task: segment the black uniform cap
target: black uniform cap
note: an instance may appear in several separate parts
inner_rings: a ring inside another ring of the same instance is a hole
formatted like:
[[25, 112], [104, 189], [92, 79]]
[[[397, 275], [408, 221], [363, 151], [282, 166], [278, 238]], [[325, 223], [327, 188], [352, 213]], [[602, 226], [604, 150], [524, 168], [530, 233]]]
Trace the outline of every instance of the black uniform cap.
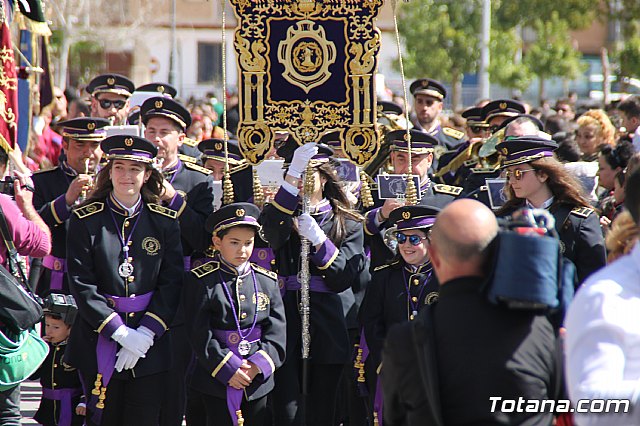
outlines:
[[105, 138], [101, 143], [101, 148], [108, 160], [121, 159], [148, 163], [152, 162], [157, 153], [157, 148], [151, 142], [144, 138], [136, 136], [126, 135], [115, 135]]
[[[429, 134], [418, 130], [410, 129], [409, 131], [411, 139], [411, 154], [426, 154], [434, 151], [434, 146], [438, 145], [438, 140], [433, 136], [429, 135]], [[387, 134], [387, 138], [392, 143], [391, 151], [408, 152], [407, 130], [395, 130]]]
[[520, 137], [509, 137], [503, 142], [496, 145], [496, 150], [504, 156], [502, 163], [502, 167], [507, 167], [515, 165], [527, 163], [542, 158], [549, 157], [553, 157], [553, 152], [559, 147], [555, 141], [535, 136], [522, 136]]
[[240, 202], [226, 205], [211, 213], [206, 220], [205, 227], [206, 231], [215, 235], [221, 231], [239, 225], [254, 226], [256, 230], [260, 229], [258, 218], [260, 214], [260, 209], [252, 203]]
[[[289, 138], [279, 147], [278, 147], [276, 152], [278, 156], [284, 158], [284, 166], [287, 167], [291, 163], [295, 151], [300, 145], [297, 144], [293, 138]], [[333, 148], [323, 143], [318, 143], [317, 146], [319, 150], [317, 154], [312, 158], [312, 161], [319, 162], [326, 162], [330, 160], [334, 153]]]
[[379, 113], [402, 115], [403, 113], [402, 107], [396, 103], [387, 101], [379, 101], [377, 104], [377, 109]]
[[[224, 139], [207, 139], [198, 143], [197, 147], [200, 152], [202, 152], [202, 156], [203, 160], [212, 159], [218, 160], [224, 162], [225, 160]], [[237, 164], [243, 160], [243, 158], [237, 141], [233, 140], [228, 140], [227, 145], [229, 164]]]
[[86, 90], [90, 95], [94, 96], [100, 93], [113, 93], [126, 96], [127, 97], [131, 96], [135, 89], [133, 82], [126, 77], [118, 74], [103, 74], [96, 77], [87, 85]]
[[140, 86], [135, 89], [136, 92], [149, 92], [158, 93], [158, 95], [173, 98], [177, 97], [177, 89], [173, 86], [167, 83], [155, 82], [157, 83], [150, 83]]
[[443, 84], [435, 80], [431, 79], [419, 79], [410, 84], [410, 91], [414, 97], [419, 94], [426, 95], [430, 96], [442, 101], [447, 96], [447, 92]]
[[465, 110], [461, 115], [462, 117], [466, 119], [468, 125], [483, 126], [489, 127], [488, 123], [484, 122], [482, 113], [483, 109], [479, 107], [472, 107]]
[[413, 229], [417, 229], [430, 228], [435, 222], [436, 217], [441, 208], [421, 205], [411, 205], [397, 208], [390, 213], [389, 220], [392, 224], [396, 226], [398, 231]]
[[482, 115], [483, 121], [488, 122], [494, 117], [501, 116], [510, 117], [525, 113], [525, 108], [523, 104], [514, 100], [495, 100], [485, 105], [482, 110]]
[[191, 125], [191, 115], [185, 107], [176, 101], [170, 98], [162, 97], [159, 96], [150, 98], [144, 101], [140, 108], [140, 111], [143, 123], [146, 125], [149, 119], [155, 117], [161, 117], [169, 119], [175, 122], [184, 130]]
[[103, 140], [106, 136], [106, 132], [103, 128], [110, 125], [109, 120], [101, 118], [85, 117], [80, 117], [57, 123], [62, 129], [62, 136], [78, 140]]
[[331, 147], [335, 149], [341, 147], [341, 141], [340, 139], [341, 131], [330, 131], [332, 132], [325, 133], [321, 138], [320, 143]]

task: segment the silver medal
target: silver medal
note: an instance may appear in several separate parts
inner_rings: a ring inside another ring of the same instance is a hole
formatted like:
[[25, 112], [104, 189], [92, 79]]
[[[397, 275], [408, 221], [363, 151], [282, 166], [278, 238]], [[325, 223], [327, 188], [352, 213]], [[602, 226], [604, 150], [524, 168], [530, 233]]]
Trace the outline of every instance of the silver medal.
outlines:
[[134, 268], [132, 264], [126, 261], [119, 265], [118, 271], [119, 275], [123, 278], [127, 278], [132, 275]]
[[251, 348], [251, 344], [246, 340], [242, 339], [238, 344], [238, 352], [241, 356], [245, 356], [249, 354]]

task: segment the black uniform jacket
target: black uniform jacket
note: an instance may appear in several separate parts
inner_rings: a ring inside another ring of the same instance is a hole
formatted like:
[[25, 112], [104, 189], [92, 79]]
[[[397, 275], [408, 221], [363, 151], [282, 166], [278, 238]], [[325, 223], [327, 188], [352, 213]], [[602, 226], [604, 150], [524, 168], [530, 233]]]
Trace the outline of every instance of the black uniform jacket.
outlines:
[[[82, 397], [82, 389], [78, 370], [66, 364], [62, 361], [67, 346], [66, 341], [58, 344], [49, 344], [50, 350], [45, 360], [37, 372], [31, 379], [39, 378], [42, 387], [55, 390], [64, 389], [78, 389], [78, 394], [71, 400], [72, 426], [81, 426], [84, 422], [84, 417], [75, 414], [75, 409]], [[44, 425], [55, 425], [59, 424], [62, 407], [62, 401], [46, 399], [42, 398], [37, 412], [34, 417], [37, 422]]]
[[[237, 344], [239, 340], [234, 308], [241, 328], [246, 335], [251, 328], [256, 314], [256, 327], [261, 330], [261, 336], [259, 340], [251, 344], [251, 349], [246, 359], [258, 365], [263, 373], [258, 375], [246, 390], [247, 400], [259, 398], [271, 391], [274, 385], [273, 374], [275, 369], [282, 365], [285, 355], [286, 331], [284, 307], [277, 282], [276, 274], [251, 263], [251, 271], [239, 276], [235, 268], [216, 255], [214, 260], [195, 268], [189, 273], [184, 286], [183, 299], [188, 337], [196, 358], [194, 367], [188, 381], [193, 388], [203, 393], [226, 399], [227, 383], [240, 366], [242, 359], [232, 352], [227, 341], [215, 336], [213, 330], [222, 330], [233, 332], [228, 338]], [[233, 308], [223, 287], [225, 285], [234, 303]], [[254, 277], [256, 281], [257, 295], [254, 289]]]
[[397, 325], [389, 332], [383, 355], [382, 380], [384, 395], [384, 425], [450, 425], [454, 424], [511, 425], [550, 425], [553, 413], [501, 412], [499, 401], [493, 413], [491, 397], [518, 401], [519, 397], [529, 400], [555, 399], [558, 381], [555, 375], [558, 367], [554, 329], [544, 315], [526, 311], [512, 310], [490, 304], [479, 290], [483, 282], [481, 277], [462, 277], [450, 281], [441, 286], [438, 302], [422, 310], [415, 322]]
[[[139, 209], [131, 216], [115, 204], [110, 197], [88, 204], [74, 211], [69, 223], [67, 254], [69, 261], [69, 281], [71, 292], [78, 306], [79, 313], [71, 333], [66, 362], [78, 368], [85, 374], [97, 371], [96, 348], [99, 333], [109, 338], [121, 323], [133, 328], [143, 325], [155, 332], [155, 340], [145, 357], [140, 359], [133, 371], [135, 376], [142, 376], [168, 370], [171, 360], [170, 340], [164, 334], [172, 320], [178, 307], [183, 278], [183, 262], [179, 228], [174, 211], [155, 204], [142, 203]], [[154, 291], [149, 304], [144, 311], [126, 314], [115, 312], [107, 295], [126, 297], [143, 295]], [[126, 279], [119, 276], [118, 269], [123, 260], [122, 244], [117, 234], [124, 233], [126, 238], [132, 233], [129, 256], [134, 268], [132, 275]]]
[[[420, 266], [417, 270], [413, 271], [404, 261], [400, 260], [376, 268], [372, 275], [372, 280], [367, 290], [360, 314], [360, 319], [363, 326], [367, 344], [370, 352], [367, 361], [375, 371], [380, 365], [384, 341], [391, 326], [415, 319], [413, 313], [414, 309], [417, 313], [427, 304], [433, 303], [437, 298], [439, 288], [437, 280], [431, 266], [430, 262]], [[409, 298], [407, 294], [407, 287], [409, 291]]]
[[214, 208], [213, 183], [210, 171], [199, 165], [179, 160], [177, 164], [169, 170], [162, 171], [165, 177], [172, 185], [178, 194], [166, 205], [177, 212], [181, 231], [183, 252], [185, 256], [190, 256], [197, 252], [202, 253], [208, 248], [211, 242], [210, 234], [204, 232], [204, 225], [207, 218]]
[[[593, 209], [585, 207], [576, 207], [557, 202], [551, 205], [549, 210], [556, 220], [555, 228], [558, 232], [561, 242], [561, 247], [564, 256], [573, 262], [576, 268], [578, 284], [582, 283], [589, 275], [606, 265], [606, 251], [602, 229], [599, 222], [599, 218]], [[524, 204], [510, 211], [504, 213], [504, 216], [511, 214], [519, 208], [524, 206]]]
[[[372, 194], [374, 198], [374, 207], [365, 214], [364, 232], [365, 230], [365, 243], [370, 247], [370, 268], [372, 271], [377, 267], [388, 263], [395, 256], [384, 242], [383, 237], [385, 231], [392, 226], [386, 221], [376, 226], [376, 216], [384, 203], [385, 200], [379, 199], [377, 195], [377, 188], [374, 187]], [[419, 205], [434, 207], [443, 208], [459, 196], [462, 190], [461, 187], [439, 184], [435, 184], [428, 180], [420, 189], [422, 198], [418, 202]]]
[[[65, 161], [58, 166], [47, 170], [34, 173], [33, 178], [35, 191], [33, 197], [33, 204], [42, 218], [51, 230], [51, 239], [52, 247], [50, 255], [62, 259], [66, 259], [66, 241], [68, 220], [71, 214], [71, 209], [67, 207], [65, 199], [66, 192], [71, 183], [77, 176], [76, 172], [68, 166]], [[42, 273], [38, 281], [37, 290], [40, 295], [47, 295], [50, 286], [51, 272], [48, 268], [43, 268]], [[62, 280], [62, 292], [68, 294], [69, 290], [65, 273]]]
[[[314, 363], [325, 364], [342, 364], [349, 360], [351, 352], [343, 306], [339, 293], [351, 287], [360, 274], [367, 266], [366, 256], [363, 252], [363, 231], [361, 222], [347, 218], [345, 223], [346, 231], [342, 242], [337, 247], [328, 237], [318, 251], [311, 247], [310, 264], [311, 276], [323, 278], [325, 284], [332, 292], [320, 292], [312, 291], [310, 297], [310, 309], [311, 357]], [[260, 218], [264, 234], [275, 253], [277, 274], [281, 277], [295, 276], [299, 273], [301, 263], [301, 245], [298, 233], [294, 230], [293, 223], [294, 214], [298, 214], [298, 198], [281, 187], [274, 199], [273, 203], [265, 205]], [[286, 291], [283, 298], [285, 306], [287, 322], [287, 357], [301, 357], [301, 320], [299, 312], [300, 291]], [[331, 205], [325, 199], [310, 213], [328, 236], [335, 220]], [[281, 278], [281, 287], [285, 283]]]

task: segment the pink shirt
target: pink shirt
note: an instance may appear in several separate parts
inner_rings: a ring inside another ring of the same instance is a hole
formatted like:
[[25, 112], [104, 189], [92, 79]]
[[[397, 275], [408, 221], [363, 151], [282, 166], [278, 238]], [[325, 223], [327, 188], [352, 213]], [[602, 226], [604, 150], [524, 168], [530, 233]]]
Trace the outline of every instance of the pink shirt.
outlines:
[[[0, 194], [0, 207], [2, 208], [9, 230], [10, 235], [13, 239], [14, 243], [19, 254], [24, 256], [39, 257], [43, 257], [50, 253], [51, 247], [51, 242], [48, 234], [44, 232], [34, 223], [25, 218], [14, 201], [8, 196], [4, 194]], [[3, 239], [0, 243], [0, 264], [5, 265], [7, 256], [7, 249]]]

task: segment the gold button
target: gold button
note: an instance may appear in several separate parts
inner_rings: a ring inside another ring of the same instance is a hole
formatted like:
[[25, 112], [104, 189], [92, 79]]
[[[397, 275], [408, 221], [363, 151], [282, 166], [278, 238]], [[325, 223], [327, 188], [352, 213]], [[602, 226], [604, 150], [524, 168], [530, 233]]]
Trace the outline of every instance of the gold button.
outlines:
[[128, 314], [130, 318], [133, 318], [135, 315], [136, 314], [132, 312]]
[[272, 259], [270, 262], [271, 265], [275, 265], [276, 261], [275, 263], [275, 259]]
[[133, 262], [133, 258], [132, 257], [128, 257], [127, 261], [130, 263]]
[[52, 383], [52, 387], [56, 387], [57, 385], [57, 383]]
[[131, 246], [133, 242], [134, 241], [129, 241], [128, 244], [128, 246]]
[[125, 227], [128, 227], [129, 226], [129, 222], [127, 221], [125, 221], [124, 224]]
[[238, 279], [237, 281], [237, 285], [241, 286], [243, 283], [242, 279]]
[[284, 221], [280, 221], [279, 225], [280, 223], [280, 225], [284, 225]]
[[127, 279], [128, 282], [133, 282], [135, 277], [133, 276], [129, 276]]
[[56, 347], [56, 351], [59, 351], [60, 349], [60, 347]]
[[58, 367], [58, 364], [54, 364], [53, 367], [56, 368]]
[[243, 294], [242, 293], [239, 297], [240, 302], [241, 301], [245, 301], [246, 300], [246, 296]]
[[247, 317], [247, 313], [245, 312], [244, 311], [241, 315], [241, 319], [245, 319]]
[[415, 302], [414, 303], [418, 301], [418, 298], [414, 296], [411, 300], [413, 301], [411, 302]]
[[414, 314], [410, 315], [410, 320], [414, 320], [414, 315], [412, 315]]
[[419, 285], [420, 282], [419, 279], [414, 279], [413, 284], [415, 285]]

